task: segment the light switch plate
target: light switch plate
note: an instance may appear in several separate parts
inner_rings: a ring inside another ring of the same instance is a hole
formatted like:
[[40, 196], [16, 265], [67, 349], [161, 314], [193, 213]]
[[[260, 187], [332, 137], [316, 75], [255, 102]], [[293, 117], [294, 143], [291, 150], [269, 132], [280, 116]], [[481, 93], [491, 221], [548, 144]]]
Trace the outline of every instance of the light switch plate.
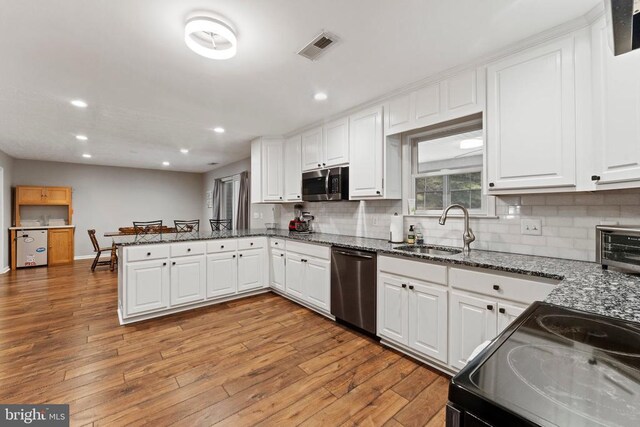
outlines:
[[526, 235], [542, 235], [541, 219], [521, 219], [521, 234]]

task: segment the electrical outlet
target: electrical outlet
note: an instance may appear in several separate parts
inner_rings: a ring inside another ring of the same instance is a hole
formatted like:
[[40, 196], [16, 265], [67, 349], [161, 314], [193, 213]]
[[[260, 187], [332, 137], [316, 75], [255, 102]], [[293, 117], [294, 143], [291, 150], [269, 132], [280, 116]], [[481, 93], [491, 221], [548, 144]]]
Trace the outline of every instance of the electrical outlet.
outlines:
[[521, 234], [526, 235], [542, 235], [541, 219], [521, 219]]
[[379, 225], [379, 219], [377, 215], [374, 215], [372, 218], [372, 225], [375, 226]]

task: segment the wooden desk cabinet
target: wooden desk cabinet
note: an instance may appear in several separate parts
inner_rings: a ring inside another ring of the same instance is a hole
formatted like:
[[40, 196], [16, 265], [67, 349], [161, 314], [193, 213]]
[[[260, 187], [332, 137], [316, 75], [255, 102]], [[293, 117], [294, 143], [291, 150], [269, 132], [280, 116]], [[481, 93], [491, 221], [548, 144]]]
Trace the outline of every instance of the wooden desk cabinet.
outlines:
[[71, 205], [71, 187], [48, 187], [26, 186], [18, 186], [16, 189], [16, 203], [19, 205]]
[[74, 228], [53, 228], [48, 230], [48, 265], [50, 266], [73, 263], [74, 258]]

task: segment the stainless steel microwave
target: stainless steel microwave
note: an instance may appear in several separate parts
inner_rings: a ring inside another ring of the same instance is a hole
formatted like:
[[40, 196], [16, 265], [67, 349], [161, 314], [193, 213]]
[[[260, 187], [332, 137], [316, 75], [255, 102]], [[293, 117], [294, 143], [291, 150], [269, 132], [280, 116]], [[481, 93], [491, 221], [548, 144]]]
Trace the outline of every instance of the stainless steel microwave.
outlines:
[[601, 263], [603, 270], [611, 266], [634, 272], [640, 272], [640, 226], [596, 226], [596, 262]]
[[314, 171], [306, 172], [302, 174], [302, 199], [305, 201], [324, 201], [349, 200], [349, 167], [337, 167], [335, 168], [325, 169]]

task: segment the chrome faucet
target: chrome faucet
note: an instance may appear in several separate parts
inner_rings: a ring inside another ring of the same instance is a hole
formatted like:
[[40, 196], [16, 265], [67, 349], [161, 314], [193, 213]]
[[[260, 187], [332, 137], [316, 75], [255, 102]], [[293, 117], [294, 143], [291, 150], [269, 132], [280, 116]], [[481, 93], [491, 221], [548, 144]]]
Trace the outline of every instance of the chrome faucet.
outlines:
[[445, 224], [449, 210], [453, 208], [458, 208], [462, 210], [464, 215], [464, 221], [463, 244], [463, 254], [467, 256], [470, 252], [470, 244], [475, 240], [475, 236], [472, 231], [469, 225], [469, 214], [467, 209], [463, 206], [459, 204], [451, 204], [444, 210], [439, 220], [439, 225], [445, 225]]

